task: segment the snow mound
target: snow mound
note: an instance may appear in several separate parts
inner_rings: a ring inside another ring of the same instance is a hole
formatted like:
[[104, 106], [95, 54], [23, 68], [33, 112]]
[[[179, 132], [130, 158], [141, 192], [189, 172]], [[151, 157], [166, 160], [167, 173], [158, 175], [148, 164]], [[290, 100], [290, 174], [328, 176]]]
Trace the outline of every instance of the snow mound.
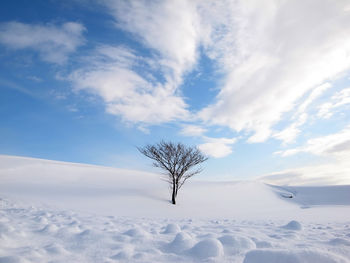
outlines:
[[44, 216], [37, 216], [35, 220], [39, 223], [45, 225], [47, 225], [49, 223], [48, 219]]
[[243, 263], [259, 263], [263, 262], [272, 263], [306, 263], [310, 262], [325, 263], [346, 263], [346, 260], [335, 255], [319, 251], [310, 251], [306, 250], [296, 251], [272, 250], [253, 250], [248, 252], [245, 256]]
[[46, 224], [46, 226], [40, 230], [38, 231], [41, 232], [46, 233], [50, 233], [52, 234], [57, 232], [58, 228], [55, 224]]
[[76, 235], [77, 240], [81, 241], [79, 242], [85, 241], [89, 241], [99, 239], [97, 238], [101, 235], [98, 232], [92, 229], [87, 229], [77, 234]]
[[149, 235], [146, 231], [139, 227], [135, 227], [130, 229], [125, 232], [124, 231], [124, 235], [126, 235], [132, 237], [138, 238], [143, 237], [147, 237]]
[[282, 228], [290, 230], [298, 231], [302, 229], [302, 225], [297, 221], [293, 220], [291, 221], [287, 224], [283, 226], [282, 227]]
[[188, 251], [188, 254], [196, 258], [201, 259], [214, 258], [222, 256], [224, 254], [224, 250], [222, 244], [216, 239], [206, 239], [204, 240], [199, 242], [192, 248]]
[[163, 233], [164, 234], [168, 234], [177, 233], [181, 231], [180, 227], [176, 224], [173, 223], [169, 224], [168, 224], [165, 229]]
[[81, 233], [81, 229], [79, 227], [75, 226], [68, 225], [66, 226], [65, 226], [59, 229], [58, 234], [65, 236], [69, 236], [69, 235]]
[[167, 244], [166, 249], [167, 251], [177, 253], [187, 250], [193, 246], [194, 242], [194, 241], [190, 235], [184, 232], [179, 232], [171, 243]]
[[233, 254], [238, 253], [242, 251], [250, 250], [256, 248], [256, 244], [250, 239], [245, 237], [235, 236], [229, 235], [225, 235], [217, 239], [223, 244], [226, 255], [227, 254]]
[[52, 244], [47, 246], [46, 245], [45, 249], [48, 253], [53, 254], [65, 254], [68, 252], [63, 248], [64, 247], [58, 244]]
[[134, 248], [131, 246], [127, 246], [123, 248], [122, 251], [121, 251], [110, 258], [117, 260], [127, 260], [131, 259], [134, 254]]

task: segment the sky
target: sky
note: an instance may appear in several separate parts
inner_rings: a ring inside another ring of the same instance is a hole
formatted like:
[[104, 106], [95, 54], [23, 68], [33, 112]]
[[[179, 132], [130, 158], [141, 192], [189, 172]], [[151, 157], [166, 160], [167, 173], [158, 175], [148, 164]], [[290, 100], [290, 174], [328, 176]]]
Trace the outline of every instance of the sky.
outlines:
[[62, 0], [38, 1], [13, 0], [2, 2], [0, 15], [0, 154], [13, 155], [152, 171], [151, 162], [139, 153], [136, 147], [156, 143], [161, 140], [178, 142], [197, 147], [210, 158], [203, 166], [202, 180], [237, 180], [259, 178], [269, 183], [302, 185], [307, 184], [350, 184], [350, 4], [348, 0], [311, 0], [299, 1], [285, 0], [185, 1]]

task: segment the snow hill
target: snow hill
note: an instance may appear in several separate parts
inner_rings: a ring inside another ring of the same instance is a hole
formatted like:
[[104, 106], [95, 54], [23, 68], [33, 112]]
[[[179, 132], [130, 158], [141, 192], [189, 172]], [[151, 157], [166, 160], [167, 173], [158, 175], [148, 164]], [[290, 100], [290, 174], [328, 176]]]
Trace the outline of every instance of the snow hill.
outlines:
[[295, 187], [271, 186], [256, 181], [236, 182], [206, 182], [198, 180], [188, 181], [179, 194], [178, 203], [175, 207], [169, 203], [170, 194], [166, 183], [159, 175], [144, 172], [11, 156], [0, 156], [0, 262], [246, 262], [350, 262], [350, 186]]

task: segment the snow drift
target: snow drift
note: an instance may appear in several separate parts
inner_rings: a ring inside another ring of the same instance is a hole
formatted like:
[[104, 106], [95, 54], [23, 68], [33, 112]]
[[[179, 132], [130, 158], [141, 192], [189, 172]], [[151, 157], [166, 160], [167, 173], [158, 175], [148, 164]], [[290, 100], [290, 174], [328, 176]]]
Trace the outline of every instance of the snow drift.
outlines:
[[[285, 219], [287, 215], [293, 214], [295, 218], [327, 220], [330, 218], [342, 220], [344, 213], [349, 215], [350, 195], [350, 186], [306, 187], [272, 187], [255, 181], [239, 182], [205, 182], [194, 179], [187, 182], [179, 194], [178, 205], [174, 206], [169, 205], [169, 192], [167, 184], [159, 175], [138, 171], [52, 161], [20, 157], [0, 156], [0, 193], [4, 196], [43, 204], [54, 205], [59, 208], [72, 209], [104, 215], [155, 217], [181, 218], [196, 217], [206, 218], [263, 219]], [[300, 209], [308, 207], [322, 205], [328, 205], [327, 212], [323, 214], [319, 209]]]

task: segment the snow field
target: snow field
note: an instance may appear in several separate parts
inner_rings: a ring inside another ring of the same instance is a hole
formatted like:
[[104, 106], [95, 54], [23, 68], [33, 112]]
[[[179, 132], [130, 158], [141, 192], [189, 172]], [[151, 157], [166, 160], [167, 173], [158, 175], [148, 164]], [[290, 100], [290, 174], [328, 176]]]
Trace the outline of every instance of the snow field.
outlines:
[[48, 210], [44, 207], [29, 206], [12, 202], [7, 199], [2, 199], [0, 214], [0, 263], [53, 262], [242, 262], [246, 263], [265, 262], [273, 263], [277, 262], [292, 263], [305, 262], [350, 262], [350, 224], [336, 223], [310, 223], [304, 224], [297, 221], [286, 222], [282, 221], [240, 221], [229, 219], [206, 220], [202, 219], [175, 219], [135, 218], [111, 216], [101, 216], [71, 211]]
[[160, 175], [130, 170], [36, 159], [23, 157], [5, 156], [0, 155], [0, 196], [8, 197], [12, 200], [25, 200], [34, 204], [44, 204], [64, 210], [84, 211], [101, 215], [159, 218], [220, 218], [242, 220], [250, 219], [255, 220], [264, 220], [269, 219], [278, 220], [282, 219], [288, 222], [292, 220], [303, 221], [341, 222], [350, 217], [350, 186], [302, 187], [272, 187], [257, 181], [225, 182], [212, 182], [199, 181], [200, 177], [188, 181], [179, 194], [176, 206], [169, 205], [170, 195], [167, 184]]
[[350, 262], [350, 186], [296, 187], [271, 186], [255, 181], [229, 182], [208, 182], [196, 180], [189, 181], [181, 192], [176, 206], [170, 205], [168, 188], [159, 175], [136, 171], [19, 157], [0, 156], [0, 263], [43, 262], [99, 262], [187, 262], [302, 263], [315, 263]]

